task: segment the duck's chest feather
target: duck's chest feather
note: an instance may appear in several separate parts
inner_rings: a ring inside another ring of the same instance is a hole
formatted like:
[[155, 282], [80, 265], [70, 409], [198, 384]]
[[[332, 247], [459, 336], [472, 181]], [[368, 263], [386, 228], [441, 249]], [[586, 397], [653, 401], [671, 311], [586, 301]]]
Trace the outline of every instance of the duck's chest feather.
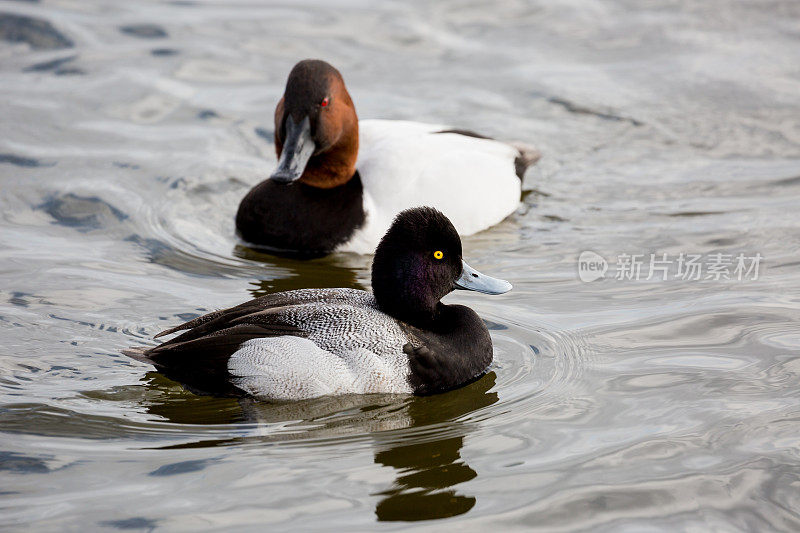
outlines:
[[254, 187], [241, 202], [236, 218], [237, 230], [245, 241], [278, 251], [299, 252], [309, 256], [324, 255], [331, 252], [338, 246], [348, 241], [364, 223], [366, 216], [363, 205], [363, 189], [360, 176], [357, 172], [348, 182], [340, 186], [328, 189], [313, 187], [298, 182], [287, 185], [267, 180]]
[[401, 328], [412, 341], [403, 349], [409, 358], [409, 382], [415, 394], [425, 395], [438, 393], [457, 388], [473, 381], [484, 374], [493, 360], [493, 349], [489, 332], [480, 317], [470, 308], [459, 305], [440, 305], [440, 315], [435, 324], [428, 328], [420, 328], [401, 322]]

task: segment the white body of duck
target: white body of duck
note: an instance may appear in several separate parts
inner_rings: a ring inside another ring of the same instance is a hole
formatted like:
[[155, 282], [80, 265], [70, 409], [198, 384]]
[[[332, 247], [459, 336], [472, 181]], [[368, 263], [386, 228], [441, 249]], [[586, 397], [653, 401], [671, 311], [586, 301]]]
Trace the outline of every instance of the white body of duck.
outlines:
[[514, 212], [519, 204], [521, 192], [521, 178], [516, 174], [515, 161], [522, 156], [519, 150], [503, 142], [456, 133], [440, 133], [454, 131], [451, 127], [414, 122], [372, 119], [359, 121], [360, 145], [357, 166], [363, 185], [363, 207], [366, 217], [364, 225], [354, 232], [350, 240], [339, 246], [336, 250], [370, 254], [397, 214], [407, 208], [424, 205], [436, 207], [450, 219], [460, 235], [470, 235], [495, 225]]

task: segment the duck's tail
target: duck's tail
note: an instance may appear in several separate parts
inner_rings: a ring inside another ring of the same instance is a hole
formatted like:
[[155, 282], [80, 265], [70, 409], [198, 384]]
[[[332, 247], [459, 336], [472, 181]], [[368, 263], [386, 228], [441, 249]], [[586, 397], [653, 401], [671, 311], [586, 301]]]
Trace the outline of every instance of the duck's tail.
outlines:
[[148, 355], [149, 348], [145, 347], [132, 347], [121, 350], [122, 354], [138, 361], [151, 365], [155, 365]]
[[541, 157], [541, 152], [533, 146], [519, 141], [515, 141], [507, 143], [517, 150], [519, 154], [515, 159], [515, 170], [520, 180], [523, 180], [526, 170], [537, 162]]

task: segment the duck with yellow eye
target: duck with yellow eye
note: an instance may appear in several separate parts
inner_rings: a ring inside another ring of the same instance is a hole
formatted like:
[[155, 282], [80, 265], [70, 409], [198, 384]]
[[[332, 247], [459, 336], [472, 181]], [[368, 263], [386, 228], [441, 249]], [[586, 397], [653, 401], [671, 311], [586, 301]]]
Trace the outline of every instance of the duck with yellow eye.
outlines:
[[479, 273], [463, 261], [461, 241], [455, 228], [444, 214], [429, 207], [417, 207], [399, 213], [376, 249], [372, 267], [372, 293], [354, 289], [306, 289], [270, 294], [225, 310], [216, 311], [163, 332], [157, 336], [185, 331], [160, 345], [125, 350], [130, 357], [155, 366], [158, 370], [195, 391], [224, 395], [250, 395], [263, 400], [297, 400], [336, 394], [398, 393], [431, 394], [459, 387], [483, 375], [493, 358], [492, 342], [488, 329], [477, 313], [468, 307], [440, 301], [457, 288], [498, 295], [511, 289], [511, 283]]

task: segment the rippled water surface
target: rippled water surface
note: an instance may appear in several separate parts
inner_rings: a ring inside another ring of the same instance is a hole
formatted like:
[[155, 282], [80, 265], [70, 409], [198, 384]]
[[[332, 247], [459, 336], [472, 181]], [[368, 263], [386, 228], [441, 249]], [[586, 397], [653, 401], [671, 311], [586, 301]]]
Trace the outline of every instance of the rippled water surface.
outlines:
[[[800, 7], [792, 0], [726, 2], [577, 0], [561, 2], [297, 2], [211, 1], [139, 2], [0, 1], [0, 527], [23, 530], [197, 530], [463, 528], [468, 529], [760, 531], [800, 529], [800, 218]], [[479, 269], [514, 282], [515, 291], [499, 297], [453, 294], [447, 300], [471, 305], [490, 325], [496, 361], [486, 377], [461, 390], [434, 397], [345, 397], [276, 405], [197, 396], [118, 352], [182, 320], [271, 291], [314, 286], [368, 287], [370, 257], [343, 254], [306, 262], [263, 256], [239, 245], [232, 226], [237, 201], [274, 166], [271, 114], [292, 64], [304, 57], [324, 57], [342, 70], [361, 116], [440, 122], [538, 146], [545, 157], [527, 176], [519, 212], [489, 231], [465, 239], [465, 256]], [[682, 280], [672, 263], [666, 279], [616, 280], [621, 254], [763, 255], [758, 280]], [[577, 257], [589, 249], [611, 262], [605, 278], [586, 284], [578, 278]]]

